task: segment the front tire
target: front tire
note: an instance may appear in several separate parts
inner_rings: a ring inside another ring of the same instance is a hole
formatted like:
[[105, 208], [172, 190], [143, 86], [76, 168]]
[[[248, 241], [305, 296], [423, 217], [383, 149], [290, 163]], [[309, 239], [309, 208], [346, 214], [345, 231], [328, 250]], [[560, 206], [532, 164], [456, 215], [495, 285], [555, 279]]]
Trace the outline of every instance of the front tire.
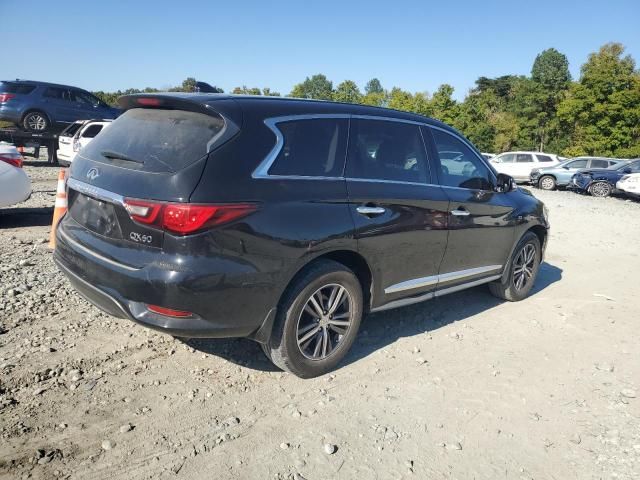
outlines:
[[550, 191], [555, 190], [557, 186], [556, 184], [556, 180], [552, 176], [548, 175], [541, 177], [538, 184], [541, 189], [544, 190]]
[[278, 309], [271, 338], [263, 347], [266, 355], [276, 366], [301, 378], [310, 378], [322, 375], [334, 369], [345, 356], [354, 342], [361, 322], [363, 310], [363, 297], [362, 288], [358, 279], [352, 271], [340, 263], [329, 260], [321, 260], [314, 263], [298, 274], [283, 296]]
[[592, 184], [589, 188], [589, 192], [592, 196], [602, 198], [608, 197], [612, 192], [612, 187], [608, 182], [604, 181], [597, 181]]
[[528, 296], [535, 282], [538, 273], [541, 260], [541, 246], [537, 235], [529, 231], [521, 239], [515, 249], [507, 268], [509, 268], [509, 272], [506, 279], [504, 277], [497, 281], [489, 284], [489, 288], [492, 294], [501, 299], [509, 301], [520, 301]]
[[22, 124], [25, 130], [33, 132], [43, 132], [49, 129], [50, 123], [47, 115], [42, 112], [38, 111], [32, 111], [27, 114], [23, 119]]

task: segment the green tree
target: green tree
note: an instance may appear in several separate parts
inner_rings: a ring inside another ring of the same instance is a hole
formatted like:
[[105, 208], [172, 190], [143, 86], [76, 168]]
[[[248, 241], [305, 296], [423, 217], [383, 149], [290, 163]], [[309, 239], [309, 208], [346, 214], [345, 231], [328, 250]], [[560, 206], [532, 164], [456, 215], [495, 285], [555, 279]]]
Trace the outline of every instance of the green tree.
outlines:
[[381, 83], [379, 79], [375, 78], [372, 78], [372, 79], [368, 81], [365, 87], [365, 92], [367, 95], [374, 94], [383, 94], [384, 90]]
[[295, 85], [290, 95], [292, 97], [313, 99], [326, 100], [331, 100], [333, 96], [333, 83], [327, 79], [325, 75], [321, 74], [317, 74], [307, 78], [302, 83]]
[[356, 104], [361, 103], [363, 97], [356, 83], [350, 80], [346, 80], [339, 84], [333, 94], [333, 100], [339, 102]]
[[452, 97], [455, 88], [448, 84], [443, 84], [436, 90], [431, 99], [431, 115], [435, 118], [449, 124], [454, 123], [458, 110], [456, 101]]

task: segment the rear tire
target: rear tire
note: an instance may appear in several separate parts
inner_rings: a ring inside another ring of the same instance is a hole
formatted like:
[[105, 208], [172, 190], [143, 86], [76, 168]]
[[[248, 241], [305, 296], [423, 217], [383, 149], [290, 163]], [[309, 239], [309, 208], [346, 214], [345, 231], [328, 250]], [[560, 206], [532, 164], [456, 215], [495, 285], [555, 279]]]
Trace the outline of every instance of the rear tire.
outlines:
[[27, 113], [23, 119], [22, 124], [25, 130], [33, 132], [44, 132], [48, 130], [50, 126], [50, 122], [46, 114], [40, 111], [34, 111]]
[[551, 191], [556, 189], [557, 186], [555, 178], [549, 175], [544, 175], [546, 176], [541, 177], [538, 183], [538, 186], [543, 190]]
[[541, 246], [537, 235], [529, 231], [521, 239], [516, 247], [507, 267], [509, 270], [506, 280], [504, 276], [499, 280], [489, 284], [489, 288], [492, 294], [501, 299], [509, 301], [519, 301], [527, 297], [535, 282], [539, 269], [541, 258]]
[[589, 188], [589, 192], [592, 196], [600, 198], [604, 198], [610, 196], [613, 190], [610, 184], [606, 181], [597, 181], [592, 184]]
[[330, 260], [319, 260], [309, 266], [296, 276], [282, 297], [275, 320], [272, 335], [267, 344], [261, 345], [267, 356], [276, 366], [301, 378], [310, 378], [322, 375], [334, 369], [345, 356], [354, 342], [361, 322], [363, 310], [363, 297], [362, 288], [358, 279], [352, 271], [340, 263]]

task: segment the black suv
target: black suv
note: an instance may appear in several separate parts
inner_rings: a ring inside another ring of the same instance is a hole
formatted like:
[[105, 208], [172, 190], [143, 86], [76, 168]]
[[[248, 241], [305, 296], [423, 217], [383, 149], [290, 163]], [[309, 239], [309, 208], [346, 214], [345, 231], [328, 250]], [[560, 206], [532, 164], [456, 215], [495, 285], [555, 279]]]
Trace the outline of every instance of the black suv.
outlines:
[[[534, 282], [545, 248], [548, 226], [544, 205], [504, 175], [497, 175], [475, 148], [451, 127], [423, 116], [381, 108], [304, 100], [204, 94], [127, 95], [119, 100], [126, 112], [79, 153], [72, 165], [68, 187], [69, 209], [57, 230], [56, 262], [79, 292], [104, 311], [180, 337], [249, 337], [261, 343], [267, 356], [280, 367], [304, 378], [323, 374], [336, 366], [354, 342], [363, 314], [403, 306], [485, 283], [497, 297], [514, 301], [526, 298]], [[441, 161], [440, 152], [459, 152], [453, 160]]]

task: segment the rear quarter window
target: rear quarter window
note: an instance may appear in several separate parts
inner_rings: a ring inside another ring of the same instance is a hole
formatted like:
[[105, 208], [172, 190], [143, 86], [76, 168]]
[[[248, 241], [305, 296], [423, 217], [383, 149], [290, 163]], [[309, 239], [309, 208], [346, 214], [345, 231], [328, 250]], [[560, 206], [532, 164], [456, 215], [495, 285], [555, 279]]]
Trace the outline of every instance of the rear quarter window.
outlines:
[[283, 136], [283, 145], [269, 171], [269, 175], [284, 175], [322, 177], [341, 177], [343, 173], [346, 152], [348, 121], [344, 119], [303, 119], [291, 121], [280, 122], [275, 126]]
[[0, 82], [0, 92], [4, 93], [23, 94], [28, 94], [32, 92], [36, 87], [35, 85], [24, 84], [20, 83], [8, 82]]
[[[209, 153], [225, 129], [225, 120], [218, 114], [207, 115], [183, 110], [149, 109], [135, 108], [124, 113], [82, 150], [81, 156], [86, 158], [104, 163], [115, 164], [127, 168], [159, 173], [174, 173], [190, 165]], [[134, 161], [121, 160], [115, 157], [125, 157]]]

